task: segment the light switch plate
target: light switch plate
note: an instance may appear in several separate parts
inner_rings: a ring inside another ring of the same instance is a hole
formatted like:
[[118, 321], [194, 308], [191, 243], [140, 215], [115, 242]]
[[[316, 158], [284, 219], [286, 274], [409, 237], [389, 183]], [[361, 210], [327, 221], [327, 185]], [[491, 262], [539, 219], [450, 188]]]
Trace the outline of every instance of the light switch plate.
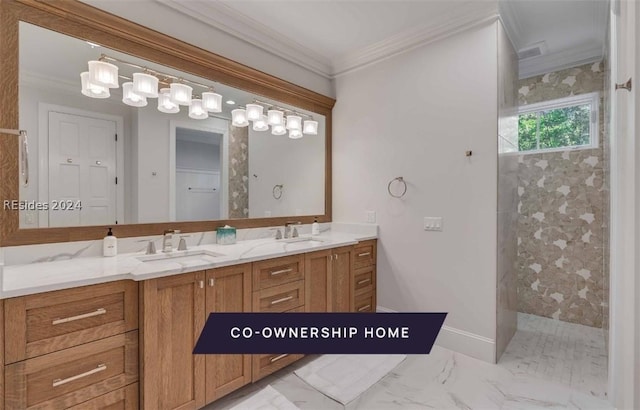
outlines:
[[369, 223], [375, 223], [376, 221], [376, 212], [374, 211], [366, 211], [366, 222]]
[[443, 229], [443, 218], [441, 217], [424, 217], [424, 230], [429, 231], [442, 231]]

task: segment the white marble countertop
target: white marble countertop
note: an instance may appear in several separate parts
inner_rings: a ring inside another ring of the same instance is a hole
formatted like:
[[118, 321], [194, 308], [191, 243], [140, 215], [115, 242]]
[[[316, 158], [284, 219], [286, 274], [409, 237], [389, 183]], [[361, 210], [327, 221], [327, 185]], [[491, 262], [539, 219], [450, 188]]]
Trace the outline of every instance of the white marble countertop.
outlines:
[[[86, 257], [46, 262], [7, 266], [2, 270], [2, 288], [0, 292], [0, 299], [121, 280], [132, 280], [139, 281], [194, 271], [221, 267], [256, 261], [356, 244], [360, 241], [376, 238], [376, 235], [364, 233], [352, 233], [328, 231], [316, 236], [300, 235], [302, 239], [312, 239], [312, 241], [288, 242], [271, 238], [240, 241], [233, 245], [210, 244], [190, 247], [187, 251], [175, 251], [163, 258], [164, 254], [158, 252], [158, 260], [142, 261], [145, 257], [144, 252], [121, 254], [114, 257]], [[189, 256], [178, 260], [173, 260], [168, 256]], [[211, 256], [203, 252], [218, 254], [218, 256]]]

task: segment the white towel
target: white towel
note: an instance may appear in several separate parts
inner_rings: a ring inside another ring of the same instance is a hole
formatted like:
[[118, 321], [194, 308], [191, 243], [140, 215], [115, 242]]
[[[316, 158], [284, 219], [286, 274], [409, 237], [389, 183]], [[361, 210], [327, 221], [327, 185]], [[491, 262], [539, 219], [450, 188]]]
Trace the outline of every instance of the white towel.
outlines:
[[233, 407], [229, 410], [299, 410], [299, 408], [292, 403], [276, 390], [270, 386], [268, 386], [247, 399]]
[[324, 355], [294, 372], [296, 375], [313, 387], [324, 394], [345, 405], [356, 398], [381, 379], [405, 359], [407, 355]]

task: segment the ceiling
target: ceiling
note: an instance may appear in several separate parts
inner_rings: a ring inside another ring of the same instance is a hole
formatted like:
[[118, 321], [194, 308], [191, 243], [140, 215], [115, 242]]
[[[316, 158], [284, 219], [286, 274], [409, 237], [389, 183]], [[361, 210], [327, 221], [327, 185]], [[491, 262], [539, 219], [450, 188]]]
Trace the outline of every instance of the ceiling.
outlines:
[[496, 16], [499, 10], [510, 37], [518, 52], [540, 42], [543, 55], [522, 62], [521, 71], [526, 76], [602, 59], [607, 19], [608, 0], [500, 0], [499, 4], [492, 0], [391, 0], [369, 1], [347, 0], [324, 1], [312, 0], [224, 0], [216, 1], [194, 0], [157, 0], [165, 6], [215, 27], [328, 78], [334, 78], [395, 54], [446, 36]]

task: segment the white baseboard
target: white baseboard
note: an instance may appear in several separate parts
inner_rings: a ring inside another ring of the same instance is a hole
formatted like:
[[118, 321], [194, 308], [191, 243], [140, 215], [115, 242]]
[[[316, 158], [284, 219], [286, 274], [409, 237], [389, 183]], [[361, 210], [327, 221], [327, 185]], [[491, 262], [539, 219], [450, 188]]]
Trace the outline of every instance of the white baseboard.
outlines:
[[[490, 363], [495, 363], [495, 340], [459, 329], [444, 325], [441, 330], [436, 340], [435, 344], [440, 346], [478, 359]], [[396, 313], [398, 312], [381, 306], [377, 306], [375, 311], [383, 313]]]

